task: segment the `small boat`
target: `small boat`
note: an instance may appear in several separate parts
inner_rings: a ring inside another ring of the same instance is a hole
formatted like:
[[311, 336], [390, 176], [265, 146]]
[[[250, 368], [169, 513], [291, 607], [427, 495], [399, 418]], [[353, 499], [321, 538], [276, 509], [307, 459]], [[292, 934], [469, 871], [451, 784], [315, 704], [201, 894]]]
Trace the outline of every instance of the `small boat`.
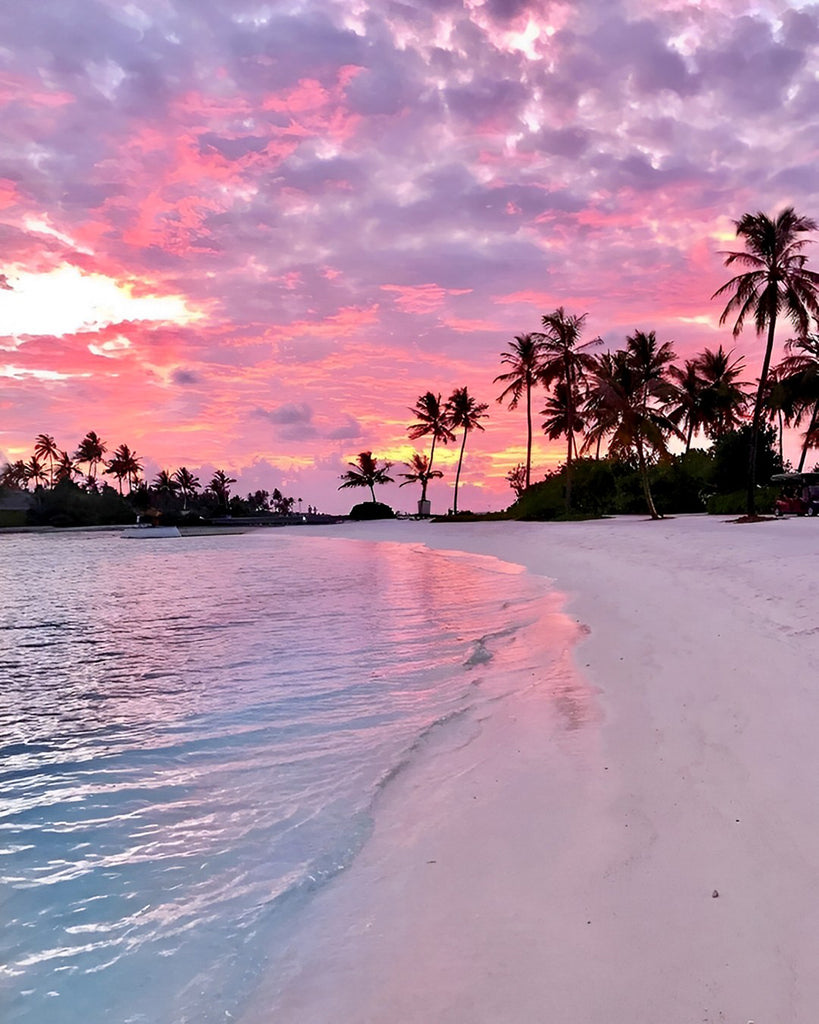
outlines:
[[182, 537], [179, 529], [175, 526], [158, 526], [158, 513], [154, 515], [138, 516], [136, 525], [125, 527], [120, 537], [128, 539], [137, 539]]

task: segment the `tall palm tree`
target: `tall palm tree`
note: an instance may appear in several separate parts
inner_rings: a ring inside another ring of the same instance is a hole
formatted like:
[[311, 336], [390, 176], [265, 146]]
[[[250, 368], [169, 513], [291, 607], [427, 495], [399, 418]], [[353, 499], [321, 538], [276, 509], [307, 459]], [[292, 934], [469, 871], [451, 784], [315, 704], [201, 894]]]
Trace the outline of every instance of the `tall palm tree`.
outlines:
[[516, 409], [522, 396], [526, 395], [527, 437], [525, 486], [530, 487], [532, 439], [532, 426], [531, 393], [539, 378], [541, 367], [540, 359], [542, 346], [542, 336], [535, 334], [517, 335], [513, 341], [508, 343], [509, 351], [503, 352], [500, 358], [502, 363], [510, 367], [509, 371], [494, 377], [494, 383], [502, 382], [507, 385], [497, 399], [499, 403], [508, 400], [508, 409]]
[[34, 453], [38, 459], [47, 461], [48, 465], [48, 477], [50, 486], [54, 487], [54, 465], [60, 454], [60, 450], [57, 445], [53, 436], [43, 433], [37, 436], [35, 440]]
[[803, 440], [797, 471], [802, 472], [808, 449], [815, 443], [816, 428], [819, 423], [819, 334], [809, 334], [802, 338], [790, 339], [785, 344], [787, 355], [776, 368], [776, 377], [791, 396], [795, 406], [793, 421], [796, 426], [800, 425], [804, 415], [809, 412], [810, 416], [807, 430]]
[[236, 482], [235, 478], [230, 478], [224, 470], [217, 469], [208, 485], [208, 489], [214, 494], [220, 504], [227, 513], [230, 499], [230, 485]]
[[[431, 445], [428, 463], [428, 474], [426, 480], [422, 481], [422, 492], [420, 502], [426, 502], [427, 486], [433, 466], [436, 442], [440, 442], [445, 445], [454, 440], [455, 436], [449, 427], [447, 421], [447, 411], [441, 400], [441, 395], [428, 391], [419, 397], [414, 407], [410, 410], [416, 418], [416, 422], [408, 428], [408, 435], [413, 441], [425, 436], [431, 436]], [[419, 504], [419, 509], [426, 507]]]
[[430, 478], [443, 478], [443, 473], [438, 470], [431, 470], [428, 456], [423, 453], [414, 452], [409, 462], [405, 463], [410, 472], [398, 474], [406, 479], [398, 486], [402, 487], [412, 483], [421, 483], [422, 489], [422, 495], [421, 502], [425, 501], [426, 488]]
[[89, 469], [88, 477], [96, 483], [97, 470], [98, 466], [103, 460], [108, 447], [94, 431], [89, 431], [80, 443], [74, 455], [74, 460], [79, 463], [88, 465]]
[[183, 466], [176, 470], [173, 477], [179, 487], [179, 491], [183, 497], [183, 511], [186, 511], [188, 507], [188, 499], [194, 497], [200, 486], [200, 482], [198, 477]]
[[369, 450], [358, 454], [355, 463], [348, 463], [350, 469], [340, 476], [343, 482], [338, 489], [369, 487], [371, 494], [372, 502], [376, 503], [374, 485], [380, 485], [393, 482], [393, 478], [387, 474], [393, 463], [385, 462], [384, 467], [379, 467], [377, 461]]
[[571, 510], [572, 466], [576, 411], [582, 399], [581, 389], [586, 376], [594, 367], [594, 356], [589, 350], [603, 341], [598, 337], [584, 343], [579, 342], [588, 314], [576, 315], [567, 313], [562, 306], [542, 317], [543, 334], [541, 338], [541, 379], [547, 387], [560, 380], [565, 384], [567, 452], [566, 469], [566, 512]]
[[467, 386], [454, 390], [447, 402], [447, 421], [450, 428], [463, 428], [463, 434], [456, 475], [453, 506], [453, 514], [457, 514], [458, 489], [466, 442], [468, 434], [474, 429], [485, 430], [479, 421], [487, 416], [488, 403], [478, 403], [468, 392]]
[[729, 280], [711, 298], [729, 294], [730, 298], [720, 317], [720, 325], [736, 313], [733, 335], [738, 336], [747, 317], [752, 316], [758, 335], [767, 330], [766, 347], [755, 400], [750, 443], [747, 500], [747, 514], [755, 515], [756, 459], [764, 396], [772, 355], [778, 317], [781, 312], [796, 326], [801, 337], [808, 334], [810, 316], [819, 316], [819, 274], [805, 268], [807, 258], [802, 251], [808, 240], [800, 236], [817, 229], [813, 219], [797, 215], [792, 207], [786, 207], [774, 221], [764, 213], [744, 214], [736, 223], [736, 233], [744, 242], [746, 250], [723, 252], [726, 267], [736, 263], [749, 269]]
[[651, 519], [662, 518], [656, 508], [650, 488], [647, 455], [652, 452], [662, 458], [668, 455], [667, 438], [671, 435], [684, 437], [667, 412], [673, 397], [673, 385], [659, 373], [657, 360], [644, 360], [645, 352], [629, 338], [629, 347], [597, 361], [590, 388], [597, 414], [594, 426], [587, 436], [585, 449], [595, 442], [598, 431], [609, 436], [609, 455], [615, 457], [636, 455], [644, 495]]

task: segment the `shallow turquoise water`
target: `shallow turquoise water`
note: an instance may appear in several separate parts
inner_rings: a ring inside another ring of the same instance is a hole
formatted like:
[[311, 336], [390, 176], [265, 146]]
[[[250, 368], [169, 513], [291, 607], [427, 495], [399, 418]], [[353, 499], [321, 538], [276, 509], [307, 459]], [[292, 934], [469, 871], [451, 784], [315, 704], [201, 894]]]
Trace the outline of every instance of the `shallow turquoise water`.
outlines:
[[374, 797], [431, 724], [460, 714], [480, 699], [479, 676], [491, 670], [492, 651], [532, 617], [544, 584], [493, 559], [434, 552], [416, 546], [354, 542], [269, 530], [238, 536], [126, 541], [111, 533], [0, 537], [0, 572], [4, 598], [0, 616], [0, 736], [0, 1006], [4, 1022], [211, 1022], [237, 1014], [263, 967], [265, 951], [286, 939], [309, 895], [349, 863], [369, 833]]

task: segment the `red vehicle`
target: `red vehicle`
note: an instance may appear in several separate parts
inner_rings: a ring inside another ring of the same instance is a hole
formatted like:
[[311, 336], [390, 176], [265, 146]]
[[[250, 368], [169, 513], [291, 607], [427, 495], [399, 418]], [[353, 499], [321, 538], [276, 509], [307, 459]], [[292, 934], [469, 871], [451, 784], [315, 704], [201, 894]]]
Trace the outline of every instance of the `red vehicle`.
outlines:
[[819, 514], [819, 473], [785, 473], [772, 476], [771, 482], [782, 486], [781, 492], [775, 502], [775, 512], [777, 516], [789, 515], [808, 516], [812, 517]]

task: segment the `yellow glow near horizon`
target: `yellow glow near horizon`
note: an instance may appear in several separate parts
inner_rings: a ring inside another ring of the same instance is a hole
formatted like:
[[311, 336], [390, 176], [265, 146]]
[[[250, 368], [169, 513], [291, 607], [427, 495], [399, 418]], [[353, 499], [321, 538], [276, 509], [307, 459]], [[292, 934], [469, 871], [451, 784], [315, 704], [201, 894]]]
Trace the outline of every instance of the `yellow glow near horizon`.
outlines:
[[101, 274], [85, 274], [75, 267], [66, 265], [43, 274], [9, 271], [8, 278], [13, 290], [0, 290], [0, 335], [50, 335], [59, 336], [85, 330], [92, 331], [126, 321], [153, 321], [186, 324], [201, 318], [203, 314], [192, 310], [182, 295], [133, 295], [134, 286], [127, 282], [122, 283]]

